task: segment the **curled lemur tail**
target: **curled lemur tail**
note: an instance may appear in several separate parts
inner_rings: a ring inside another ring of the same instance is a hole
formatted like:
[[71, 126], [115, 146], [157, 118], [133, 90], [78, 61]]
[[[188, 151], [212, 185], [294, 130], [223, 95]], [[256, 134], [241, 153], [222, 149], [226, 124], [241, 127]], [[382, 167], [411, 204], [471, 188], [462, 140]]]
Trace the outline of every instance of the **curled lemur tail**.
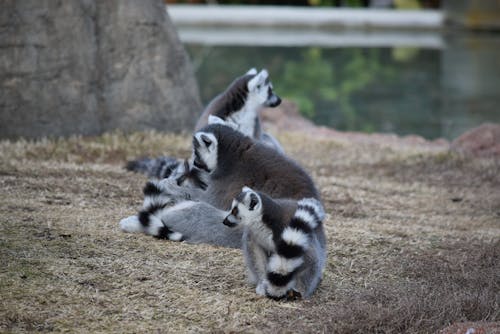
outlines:
[[178, 167], [181, 162], [177, 159], [173, 157], [160, 157], [156, 158], [142, 158], [130, 161], [126, 164], [125, 168], [130, 171], [144, 174], [151, 178], [156, 178], [161, 179], [169, 177], [174, 170]]
[[163, 193], [163, 187], [160, 181], [148, 181], [143, 190], [145, 198], [142, 211], [141, 209], [137, 216], [132, 216], [122, 220], [120, 223], [122, 229], [128, 232], [142, 232], [160, 239], [166, 239], [174, 241], [181, 241], [184, 239], [182, 234], [173, 231], [164, 224], [161, 219], [161, 216], [164, 211], [168, 209], [168, 205], [171, 204], [171, 199]]
[[296, 274], [300, 269], [304, 261], [304, 254], [310, 246], [311, 234], [323, 221], [325, 214], [323, 208], [320, 202], [313, 198], [306, 198], [298, 201], [297, 209], [289, 224], [282, 232], [276, 243], [276, 252], [268, 259], [267, 274], [267, 282], [266, 293], [270, 298], [283, 297], [294, 287]]

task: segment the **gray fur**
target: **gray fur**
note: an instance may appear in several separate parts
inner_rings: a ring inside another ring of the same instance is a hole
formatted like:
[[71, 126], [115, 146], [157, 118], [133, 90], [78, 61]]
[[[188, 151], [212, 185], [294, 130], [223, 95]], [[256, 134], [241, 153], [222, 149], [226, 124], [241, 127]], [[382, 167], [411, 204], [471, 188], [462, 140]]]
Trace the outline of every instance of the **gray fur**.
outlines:
[[179, 203], [182, 204], [192, 204], [192, 206], [184, 207], [178, 210], [175, 206], [165, 209], [155, 214], [164, 222], [168, 222], [168, 227], [174, 231], [182, 234], [185, 242], [194, 244], [207, 243], [233, 248], [240, 248], [241, 244], [242, 232], [234, 229], [229, 229], [221, 223], [227, 214], [227, 212], [216, 208], [204, 202], [189, 202]]
[[[324, 211], [319, 201], [312, 199], [304, 199], [297, 202], [288, 200], [274, 200], [261, 193], [257, 194], [251, 188], [245, 188], [234, 200], [229, 214], [224, 221], [229, 226], [243, 225], [243, 243], [242, 247], [246, 265], [248, 279], [256, 288], [257, 294], [264, 295], [274, 298], [294, 298], [298, 296], [309, 298], [320, 282], [326, 260], [326, 241], [322, 221], [324, 217]], [[287, 263], [286, 266], [278, 266], [280, 274], [285, 275], [277, 281], [273, 281], [273, 276], [276, 269], [276, 263]], [[249, 204], [251, 195], [258, 197], [260, 205], [256, 204], [255, 209]], [[299, 237], [292, 238], [285, 236], [288, 231]], [[312, 230], [297, 223], [297, 219], [309, 227], [314, 226]], [[310, 214], [306, 207], [311, 208], [314, 214]], [[285, 284], [283, 278], [288, 276], [288, 280]], [[273, 263], [273, 258], [282, 260]], [[295, 245], [301, 245], [298, 249]], [[297, 253], [299, 248], [301, 252]]]
[[296, 162], [261, 143], [257, 142], [226, 126], [212, 123], [197, 133], [211, 133], [217, 138], [217, 167], [206, 175], [208, 186], [206, 191], [201, 192], [196, 189], [178, 186], [173, 182], [165, 183], [170, 189], [164, 190], [172, 195], [173, 200], [183, 201], [187, 196], [193, 200], [203, 201], [223, 210], [229, 209], [232, 199], [241, 192], [243, 186], [251, 186], [254, 190], [263, 192], [274, 198], [302, 199], [308, 197], [319, 198], [318, 192], [310, 176]]
[[[306, 197], [319, 198], [319, 195], [310, 177], [297, 163], [263, 144], [255, 141], [248, 137], [224, 125], [214, 124], [204, 128], [195, 135], [193, 141], [197, 140], [197, 134], [205, 133], [214, 136], [217, 142], [217, 166], [209, 172], [203, 172], [203, 178], [208, 185], [205, 190], [186, 184], [178, 184], [176, 180], [170, 178], [154, 183], [162, 196], [154, 195], [146, 196], [143, 211], [149, 212], [154, 215], [159, 215], [155, 212], [168, 202], [154, 202], [159, 198], [167, 198], [169, 203], [180, 203], [189, 200], [208, 204], [216, 210], [228, 210], [234, 197], [241, 192], [242, 187], [248, 185], [259, 191], [264, 192], [275, 198], [286, 198], [298, 200]], [[224, 246], [233, 243], [237, 233], [221, 224], [222, 228], [218, 232], [222, 236], [215, 239], [203, 232], [212, 228], [213, 219], [202, 218], [215, 216], [219, 213], [209, 213], [209, 206], [200, 205], [192, 208], [178, 217], [172, 214], [167, 217], [159, 216], [163, 224], [176, 233], [175, 227], [184, 224], [189, 227], [183, 230], [183, 238], [188, 241], [195, 236], [197, 241]], [[191, 164], [195, 160], [196, 152], [202, 148], [203, 142], [195, 142]], [[139, 232], [141, 228], [135, 228], [121, 223], [123, 231]], [[237, 247], [241, 247], [241, 240], [242, 232], [238, 232], [240, 243]]]
[[[267, 71], [264, 70], [258, 73], [253, 68], [244, 75], [236, 79], [229, 85], [225, 91], [217, 96], [206, 106], [195, 127], [195, 132], [207, 125], [209, 115], [216, 116], [223, 120], [234, 124], [237, 130], [257, 140], [261, 141], [270, 147], [276, 149], [279, 153], [284, 154], [284, 149], [274, 137], [262, 131], [259, 113], [263, 107], [276, 107], [281, 103], [281, 99], [272, 90], [272, 84], [268, 81], [264, 83], [268, 78]], [[129, 161], [125, 167], [128, 170], [144, 174], [151, 178], [155, 178], [160, 179], [168, 177], [175, 177], [179, 172], [176, 168], [182, 169], [182, 165], [181, 160], [173, 157], [159, 157], [157, 158], [142, 158]], [[266, 99], [257, 100], [257, 94], [249, 92], [248, 81], [258, 77], [262, 77], [262, 84], [266, 86], [261, 89], [270, 89], [271, 94], [268, 95]], [[247, 100], [252, 97], [252, 101]]]

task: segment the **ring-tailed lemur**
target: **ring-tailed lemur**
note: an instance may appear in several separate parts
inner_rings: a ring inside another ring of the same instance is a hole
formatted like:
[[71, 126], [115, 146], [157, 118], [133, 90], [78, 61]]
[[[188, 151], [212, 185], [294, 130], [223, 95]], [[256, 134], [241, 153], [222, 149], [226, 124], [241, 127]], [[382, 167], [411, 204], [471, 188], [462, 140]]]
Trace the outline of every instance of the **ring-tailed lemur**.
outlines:
[[[226, 124], [232, 127], [246, 135], [254, 138], [274, 148], [281, 153], [285, 152], [278, 141], [272, 136], [263, 132], [260, 122], [259, 111], [264, 107], [277, 107], [281, 102], [280, 97], [274, 93], [272, 84], [269, 78], [269, 74], [265, 69], [257, 73], [256, 69], [252, 68], [244, 75], [234, 80], [225, 91], [214, 98], [208, 105], [200, 117], [195, 127], [195, 132], [209, 124], [209, 117], [214, 116], [226, 122]], [[126, 166], [126, 169], [142, 173], [152, 177], [160, 179], [168, 177], [173, 174], [174, 177], [183, 172], [183, 167], [178, 159], [171, 157], [160, 157], [158, 158], [146, 158], [129, 161]]]
[[309, 297], [320, 282], [326, 259], [325, 235], [322, 222], [325, 215], [321, 204], [316, 198], [308, 198], [297, 201], [293, 200], [275, 200], [263, 193], [253, 191], [245, 186], [233, 201], [229, 215], [224, 219], [224, 224], [230, 227], [242, 225], [244, 229], [243, 244], [243, 251], [247, 268], [247, 275], [251, 283], [255, 285], [257, 294], [275, 298], [282, 298]]
[[[143, 208], [138, 215], [123, 219], [120, 223], [122, 230], [130, 232], [142, 232], [155, 236], [177, 240], [181, 238], [177, 233], [182, 235], [184, 241], [196, 243], [210, 243], [230, 247], [241, 247], [241, 232], [239, 232], [239, 241], [235, 244], [237, 232], [226, 228], [220, 223], [223, 219], [224, 211], [229, 209], [233, 199], [241, 190], [242, 186], [249, 186], [274, 198], [298, 200], [305, 198], [319, 198], [318, 192], [311, 178], [296, 162], [273, 149], [227, 126], [219, 124], [210, 124], [193, 135], [193, 152], [188, 169], [190, 175], [183, 179], [166, 178], [160, 181], [150, 180], [144, 190], [145, 198]], [[218, 234], [213, 241], [214, 236], [208, 233]], [[188, 206], [190, 210], [184, 210]]]

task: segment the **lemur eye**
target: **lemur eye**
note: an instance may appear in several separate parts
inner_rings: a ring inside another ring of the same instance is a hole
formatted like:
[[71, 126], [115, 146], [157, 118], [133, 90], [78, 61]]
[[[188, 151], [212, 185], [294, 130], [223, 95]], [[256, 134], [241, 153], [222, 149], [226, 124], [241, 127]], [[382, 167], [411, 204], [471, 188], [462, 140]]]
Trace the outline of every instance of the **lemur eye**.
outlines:
[[259, 85], [256, 86], [257, 89], [260, 89], [261, 87], [260, 83]]
[[201, 138], [204, 143], [207, 147], [211, 145], [212, 141], [210, 140], [208, 136], [202, 135], [201, 134]]

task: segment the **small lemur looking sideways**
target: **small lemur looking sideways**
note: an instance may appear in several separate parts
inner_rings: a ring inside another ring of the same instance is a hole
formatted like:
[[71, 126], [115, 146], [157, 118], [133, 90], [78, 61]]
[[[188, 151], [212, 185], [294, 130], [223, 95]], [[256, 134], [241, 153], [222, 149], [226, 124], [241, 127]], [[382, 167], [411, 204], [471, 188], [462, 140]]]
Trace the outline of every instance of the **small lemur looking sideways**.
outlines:
[[316, 198], [306, 198], [298, 201], [286, 199], [280, 199], [274, 200], [265, 194], [255, 191], [245, 186], [233, 201], [229, 214], [223, 223], [231, 228], [242, 224], [244, 229], [243, 242], [243, 250], [249, 281], [256, 286], [256, 293], [274, 298], [279, 298], [285, 296], [292, 298], [301, 296], [307, 298], [313, 293], [320, 281], [326, 258], [326, 242], [322, 222], [325, 215], [321, 204]]
[[[277, 140], [269, 134], [263, 132], [259, 115], [260, 110], [265, 107], [269, 107], [273, 108], [277, 106], [281, 103], [280, 97], [274, 93], [272, 84], [268, 73], [265, 69], [258, 73], [256, 69], [252, 68], [244, 75], [235, 79], [227, 88], [224, 92], [215, 97], [207, 106], [195, 125], [195, 132], [208, 124], [210, 116], [214, 116], [226, 122], [226, 125], [230, 126], [244, 134], [275, 148], [278, 152], [283, 153], [283, 149]], [[184, 172], [184, 167], [178, 159], [173, 157], [160, 157], [156, 158], [147, 158], [139, 159], [128, 162], [126, 169], [145, 174], [149, 177], [152, 177], [160, 179], [168, 177], [173, 173], [175, 177]]]

